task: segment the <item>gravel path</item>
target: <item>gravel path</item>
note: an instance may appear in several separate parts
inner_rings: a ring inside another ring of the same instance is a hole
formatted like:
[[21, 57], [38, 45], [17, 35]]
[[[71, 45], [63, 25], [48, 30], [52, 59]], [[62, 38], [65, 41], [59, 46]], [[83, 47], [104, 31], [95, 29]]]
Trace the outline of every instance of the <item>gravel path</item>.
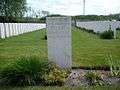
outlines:
[[97, 70], [89, 70], [77, 69], [73, 69], [71, 73], [67, 79], [66, 78], [65, 86], [89, 86], [90, 83], [88, 79], [84, 76], [86, 74], [84, 73], [90, 72], [88, 71], [94, 72], [94, 71], [102, 75], [103, 78], [102, 78], [104, 82], [108, 85], [115, 85], [120, 84], [120, 78], [114, 77], [108, 77], [108, 76], [110, 72], [109, 71]]

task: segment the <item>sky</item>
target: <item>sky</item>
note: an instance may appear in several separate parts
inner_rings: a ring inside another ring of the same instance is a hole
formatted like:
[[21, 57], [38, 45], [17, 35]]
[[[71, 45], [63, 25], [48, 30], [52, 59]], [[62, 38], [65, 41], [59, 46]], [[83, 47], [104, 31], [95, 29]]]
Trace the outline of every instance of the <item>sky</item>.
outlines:
[[[72, 15], [82, 15], [83, 13], [83, 0], [27, 0], [28, 7], [29, 6], [30, 6], [35, 10], [41, 10], [48, 11], [52, 14], [57, 14], [66, 15], [70, 16], [70, 15], [74, 16]], [[85, 14], [88, 15], [94, 15], [92, 14], [99, 15], [106, 15], [111, 14], [120, 13], [120, 0], [86, 0], [86, 5]]]

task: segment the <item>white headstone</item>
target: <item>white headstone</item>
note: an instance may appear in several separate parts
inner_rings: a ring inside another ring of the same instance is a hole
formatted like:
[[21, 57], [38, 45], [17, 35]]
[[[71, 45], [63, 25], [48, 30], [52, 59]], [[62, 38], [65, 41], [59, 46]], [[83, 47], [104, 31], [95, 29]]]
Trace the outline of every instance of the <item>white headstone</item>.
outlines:
[[71, 56], [71, 17], [48, 17], [46, 18], [47, 26], [47, 36], [48, 40], [47, 38], [48, 46], [48, 56], [49, 62], [53, 62], [57, 64], [62, 68], [71, 68], [72, 63]]
[[114, 39], [118, 38], [117, 37], [116, 27], [117, 29], [118, 27], [116, 21], [111, 21], [111, 28], [114, 34]]
[[4, 24], [2, 23], [0, 23], [0, 27], [1, 35], [0, 34], [1, 38], [5, 39], [3, 38], [5, 38], [5, 33]]

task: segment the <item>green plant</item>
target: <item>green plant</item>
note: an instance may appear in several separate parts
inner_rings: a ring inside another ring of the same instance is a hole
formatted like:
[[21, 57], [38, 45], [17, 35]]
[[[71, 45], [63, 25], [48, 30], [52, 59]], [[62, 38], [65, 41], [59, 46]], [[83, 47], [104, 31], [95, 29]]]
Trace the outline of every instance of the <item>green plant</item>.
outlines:
[[65, 80], [66, 78], [69, 74], [69, 72], [60, 68], [60, 67], [53, 63], [50, 63], [50, 64], [46, 66], [45, 71], [45, 72], [42, 76], [42, 78], [44, 82], [45, 85], [56, 85], [60, 86], [64, 85]]
[[18, 59], [2, 68], [1, 72], [0, 73], [0, 80], [3, 82], [0, 84], [4, 85], [8, 85], [21, 86], [32, 85], [36, 85], [38, 81], [42, 80], [41, 79], [41, 76], [43, 72], [42, 72], [44, 68], [43, 68], [46, 64], [47, 62], [44, 61], [36, 57], [22, 57]]
[[118, 61], [113, 60], [111, 55], [109, 55], [108, 57], [107, 55], [107, 59], [110, 69], [110, 76], [114, 76], [112, 77], [116, 76], [114, 77], [120, 77], [120, 61], [116, 60]]
[[3, 81], [0, 84], [1, 85], [23, 86], [28, 86], [41, 84], [42, 85], [58, 85], [60, 86], [64, 84], [65, 80], [65, 79], [68, 75], [68, 72], [67, 71], [60, 68], [55, 64], [51, 63], [47, 63], [45, 60], [35, 57], [22, 57], [18, 59], [2, 68], [2, 70], [0, 72], [0, 81]]
[[104, 82], [101, 75], [98, 73], [94, 71], [92, 71], [94, 72], [90, 71], [86, 73], [85, 76], [89, 81], [90, 83], [90, 85], [104, 85]]
[[114, 38], [114, 34], [112, 30], [107, 30], [109, 31], [105, 31], [101, 33], [100, 34], [100, 38], [105, 39], [113, 39]]

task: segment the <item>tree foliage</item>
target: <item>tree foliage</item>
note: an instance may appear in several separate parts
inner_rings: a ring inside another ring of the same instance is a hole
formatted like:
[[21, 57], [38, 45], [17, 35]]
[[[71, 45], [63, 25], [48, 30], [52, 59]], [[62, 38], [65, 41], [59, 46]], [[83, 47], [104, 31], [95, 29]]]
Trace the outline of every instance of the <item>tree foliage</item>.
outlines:
[[0, 0], [0, 15], [2, 18], [3, 16], [5, 20], [6, 18], [8, 22], [10, 18], [13, 17], [21, 17], [25, 14], [26, 8], [26, 0]]
[[87, 21], [99, 21], [112, 20], [118, 20], [120, 15], [120, 12], [119, 14], [115, 14], [105, 15], [84, 15], [72, 16], [73, 21], [74, 20]]

